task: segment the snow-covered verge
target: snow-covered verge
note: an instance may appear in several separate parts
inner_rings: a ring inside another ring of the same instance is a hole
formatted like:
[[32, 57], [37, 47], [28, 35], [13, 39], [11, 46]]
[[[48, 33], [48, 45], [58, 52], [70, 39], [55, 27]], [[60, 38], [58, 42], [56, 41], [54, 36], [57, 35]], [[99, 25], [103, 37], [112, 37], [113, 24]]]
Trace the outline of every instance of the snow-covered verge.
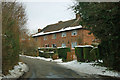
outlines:
[[25, 55], [19, 55], [21, 56], [34, 59], [38, 59], [48, 61], [60, 63], [62, 62], [62, 59], [58, 59], [54, 60], [51, 58], [38, 57], [27, 56]]
[[7, 75], [0, 75], [0, 80], [3, 78], [3, 79], [6, 78], [18, 78], [24, 74], [24, 72], [28, 72], [29, 69], [27, 65], [22, 62], [18, 62], [18, 65], [15, 65], [13, 70], [9, 70], [9, 74]]
[[107, 70], [107, 68], [105, 67], [100, 67], [102, 66], [93, 65], [96, 63], [89, 63], [77, 62], [77, 60], [72, 61], [68, 62], [58, 63], [58, 64], [62, 65], [67, 68], [71, 69], [77, 72], [78, 73], [83, 73], [92, 74], [103, 75], [107, 76], [120, 77], [120, 72], [118, 72]]

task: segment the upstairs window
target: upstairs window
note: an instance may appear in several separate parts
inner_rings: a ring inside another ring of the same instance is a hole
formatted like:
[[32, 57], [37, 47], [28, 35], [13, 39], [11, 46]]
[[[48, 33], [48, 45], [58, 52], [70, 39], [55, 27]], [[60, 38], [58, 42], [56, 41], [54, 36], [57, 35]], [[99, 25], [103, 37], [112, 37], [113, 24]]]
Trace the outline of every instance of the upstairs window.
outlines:
[[52, 39], [56, 39], [56, 34], [53, 34], [52, 37]]
[[72, 36], [76, 36], [77, 35], [77, 31], [75, 30], [73, 31], [72, 32]]
[[44, 36], [44, 40], [47, 40], [47, 36]]
[[63, 32], [62, 35], [62, 37], [66, 37], [66, 32]]

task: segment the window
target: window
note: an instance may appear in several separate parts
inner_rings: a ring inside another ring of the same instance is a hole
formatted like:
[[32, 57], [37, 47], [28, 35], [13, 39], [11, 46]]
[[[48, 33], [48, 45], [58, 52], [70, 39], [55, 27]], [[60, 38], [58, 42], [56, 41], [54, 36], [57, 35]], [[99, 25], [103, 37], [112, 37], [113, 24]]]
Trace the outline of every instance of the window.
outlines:
[[44, 36], [44, 40], [47, 40], [47, 36]]
[[73, 31], [72, 32], [72, 36], [76, 36], [77, 35], [77, 31], [75, 30]]
[[56, 44], [52, 44], [52, 47], [57, 47]]
[[45, 47], [49, 47], [49, 44], [45, 44]]
[[56, 34], [53, 34], [52, 37], [52, 39], [56, 39]]
[[63, 32], [62, 35], [62, 37], [66, 37], [66, 32]]
[[23, 40], [25, 40], [25, 38], [20, 39]]
[[66, 47], [66, 44], [64, 43], [62, 43], [62, 47]]
[[70, 47], [75, 48], [73, 47], [77, 46], [77, 42], [72, 42], [71, 44], [72, 46]]

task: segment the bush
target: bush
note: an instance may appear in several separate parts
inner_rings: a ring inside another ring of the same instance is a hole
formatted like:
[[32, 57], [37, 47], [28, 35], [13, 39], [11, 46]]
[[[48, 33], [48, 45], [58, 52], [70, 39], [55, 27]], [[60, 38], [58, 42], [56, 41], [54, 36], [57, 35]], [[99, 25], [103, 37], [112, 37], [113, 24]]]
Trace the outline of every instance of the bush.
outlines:
[[48, 53], [44, 53], [44, 57], [46, 58], [50, 58], [50, 54]]
[[93, 47], [83, 47], [83, 52], [84, 56], [83, 54], [84, 58], [85, 62], [86, 60], [90, 61], [90, 52], [92, 48]]
[[83, 47], [75, 47], [75, 53], [77, 57], [77, 61], [80, 62], [80, 61], [84, 61], [84, 60], [83, 56], [84, 58], [83, 51]]
[[39, 51], [39, 56], [42, 57], [46, 56], [43, 54], [45, 53], [40, 53]]
[[67, 57], [67, 52], [70, 52], [71, 51], [70, 48], [58, 48], [57, 50], [59, 58], [62, 58], [63, 61], [66, 61]]
[[58, 54], [53, 54], [52, 57], [53, 60], [58, 59]]

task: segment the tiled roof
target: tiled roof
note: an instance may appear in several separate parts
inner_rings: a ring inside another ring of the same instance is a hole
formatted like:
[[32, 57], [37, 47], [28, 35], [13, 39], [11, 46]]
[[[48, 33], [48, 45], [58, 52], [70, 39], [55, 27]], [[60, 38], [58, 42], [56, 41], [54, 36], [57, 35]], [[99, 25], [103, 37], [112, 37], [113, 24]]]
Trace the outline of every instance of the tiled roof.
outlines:
[[79, 24], [79, 22], [80, 18], [79, 20], [75, 19], [71, 19], [73, 20], [63, 21], [61, 21], [55, 24], [48, 25], [40, 31], [43, 32], [43, 31], [46, 32], [56, 31], [62, 29], [62, 28], [66, 28], [71, 26], [72, 27], [80, 25]]
[[45, 35], [56, 33], [60, 32], [73, 30], [77, 29], [81, 29], [82, 27], [80, 24], [79, 26], [69, 27], [60, 29], [60, 30], [48, 32], [41, 32], [34, 35], [32, 36], [35, 37]]
[[[48, 25], [44, 28], [38, 33], [32, 36], [34, 37], [38, 36], [45, 35], [49, 34], [54, 33], [65, 31], [71, 30], [74, 29], [81, 28], [81, 25], [79, 23], [81, 19], [78, 15], [78, 18], [76, 15], [76, 19], [74, 19], [66, 21], [59, 21], [59, 22], [54, 24]], [[71, 28], [70, 29], [70, 27], [71, 27]]]

